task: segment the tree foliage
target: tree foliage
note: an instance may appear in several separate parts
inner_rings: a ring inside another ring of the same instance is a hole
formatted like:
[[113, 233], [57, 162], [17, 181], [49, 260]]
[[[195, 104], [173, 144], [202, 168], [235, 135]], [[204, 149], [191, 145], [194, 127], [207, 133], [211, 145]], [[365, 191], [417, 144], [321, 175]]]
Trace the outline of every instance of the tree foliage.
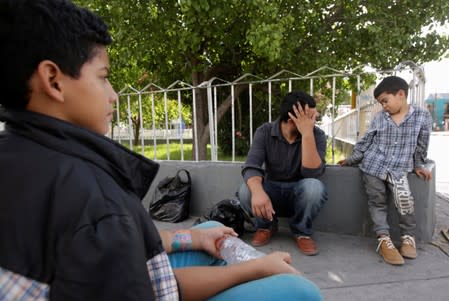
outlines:
[[[178, 79], [197, 85], [215, 76], [230, 81], [247, 72], [261, 76], [271, 75], [280, 70], [287, 69], [300, 74], [305, 74], [325, 65], [342, 70], [366, 64], [378, 69], [391, 69], [401, 62], [408, 60], [420, 64], [440, 57], [449, 46], [448, 36], [440, 36], [432, 26], [448, 22], [449, 0], [395, 0], [389, 1], [367, 0], [344, 1], [326, 0], [177, 0], [78, 0], [74, 2], [93, 9], [109, 23], [114, 40], [110, 50], [113, 67], [112, 82], [119, 88], [127, 84], [144, 85], [150, 81], [166, 86]], [[205, 159], [205, 146], [208, 140], [207, 105], [205, 91], [197, 91], [198, 128], [200, 159]], [[230, 105], [230, 98], [226, 97], [220, 104], [219, 118], [223, 117]], [[237, 96], [245, 91], [243, 87], [235, 92]], [[429, 27], [424, 34], [423, 27]]]

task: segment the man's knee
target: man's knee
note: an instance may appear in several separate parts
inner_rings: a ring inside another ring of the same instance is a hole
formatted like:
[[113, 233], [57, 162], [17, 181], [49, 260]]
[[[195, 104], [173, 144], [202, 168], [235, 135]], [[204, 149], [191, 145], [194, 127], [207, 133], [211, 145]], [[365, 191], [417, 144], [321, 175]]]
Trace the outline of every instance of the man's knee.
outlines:
[[327, 191], [326, 187], [323, 182], [317, 179], [311, 178], [308, 178], [301, 180], [296, 187], [296, 191], [294, 191], [298, 194], [301, 194], [302, 197], [309, 200], [314, 200], [323, 202], [328, 199], [327, 198]]

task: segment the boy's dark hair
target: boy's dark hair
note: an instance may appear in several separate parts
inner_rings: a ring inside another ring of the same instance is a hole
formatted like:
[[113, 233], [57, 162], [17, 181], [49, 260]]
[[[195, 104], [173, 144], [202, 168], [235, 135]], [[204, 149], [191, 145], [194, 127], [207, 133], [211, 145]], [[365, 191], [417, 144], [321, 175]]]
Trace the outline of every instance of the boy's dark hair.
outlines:
[[377, 99], [379, 95], [385, 92], [385, 93], [390, 94], [394, 94], [394, 95], [400, 90], [404, 90], [406, 98], [408, 95], [409, 84], [403, 79], [400, 77], [394, 76], [390, 76], [385, 78], [377, 85], [377, 86], [374, 91], [374, 97]]
[[46, 60], [53, 61], [66, 74], [74, 78], [79, 78], [81, 66], [95, 56], [96, 46], [110, 44], [112, 41], [105, 24], [100, 18], [88, 10], [76, 6], [68, 0], [0, 0], [0, 58], [2, 58], [2, 66], [0, 70], [0, 82], [2, 86], [2, 94], [0, 98], [0, 104], [7, 108], [24, 109], [29, 101], [29, 80], [41, 61]]
[[303, 109], [307, 103], [310, 108], [314, 108], [316, 107], [316, 103], [313, 97], [306, 93], [302, 91], [293, 91], [289, 93], [283, 98], [283, 99], [280, 106], [280, 121], [285, 122], [290, 118], [288, 114], [289, 112], [294, 114], [293, 111], [293, 105], [296, 105], [299, 101]]

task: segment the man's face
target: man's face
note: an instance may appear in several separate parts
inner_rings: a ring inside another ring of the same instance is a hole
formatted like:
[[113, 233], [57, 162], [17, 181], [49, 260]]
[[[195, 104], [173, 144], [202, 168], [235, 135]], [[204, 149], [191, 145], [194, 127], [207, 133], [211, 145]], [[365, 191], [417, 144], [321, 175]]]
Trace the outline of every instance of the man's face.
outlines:
[[404, 105], [404, 103], [405, 95], [403, 90], [399, 90], [396, 94], [393, 94], [385, 92], [381, 93], [377, 98], [377, 100], [382, 106], [384, 111], [389, 113], [391, 116], [400, 112]]
[[65, 110], [67, 121], [95, 132], [102, 135], [106, 134], [113, 116], [114, 104], [117, 98], [117, 94], [112, 87], [108, 79], [109, 71], [109, 60], [105, 47], [101, 46], [93, 50], [95, 53], [93, 58], [82, 66], [79, 78], [75, 79], [67, 76], [65, 83], [64, 97], [64, 101], [66, 105]]

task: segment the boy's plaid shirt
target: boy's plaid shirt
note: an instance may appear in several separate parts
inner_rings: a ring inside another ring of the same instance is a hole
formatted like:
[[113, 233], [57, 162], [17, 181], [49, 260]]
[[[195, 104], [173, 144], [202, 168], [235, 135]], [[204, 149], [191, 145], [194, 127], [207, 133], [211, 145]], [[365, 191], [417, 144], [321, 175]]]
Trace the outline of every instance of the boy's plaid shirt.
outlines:
[[346, 161], [348, 165], [354, 165], [361, 162], [360, 169], [366, 173], [385, 180], [388, 174], [393, 175], [397, 180], [406, 173], [411, 172], [414, 168], [421, 167], [426, 163], [427, 152], [432, 125], [432, 119], [429, 112], [422, 108], [410, 105], [409, 111], [400, 124], [396, 124], [388, 113], [383, 111], [377, 113], [368, 130], [361, 140], [357, 142], [350, 157]]
[[0, 267], [0, 300], [10, 301], [14, 300], [27, 301], [44, 301], [49, 300], [49, 286], [47, 285], [22, 276], [18, 274], [13, 273]]

